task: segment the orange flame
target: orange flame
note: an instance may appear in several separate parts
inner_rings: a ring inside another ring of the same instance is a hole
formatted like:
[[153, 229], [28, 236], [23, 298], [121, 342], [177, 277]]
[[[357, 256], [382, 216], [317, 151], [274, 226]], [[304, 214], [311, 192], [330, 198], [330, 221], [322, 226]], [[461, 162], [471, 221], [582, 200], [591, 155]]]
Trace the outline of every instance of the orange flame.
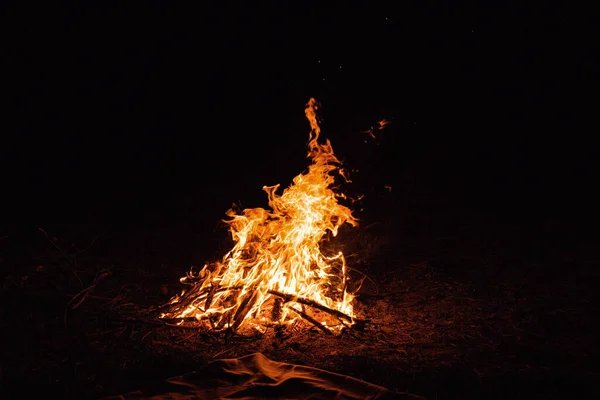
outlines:
[[[235, 244], [220, 262], [205, 266], [199, 273], [190, 273], [182, 279], [182, 283], [197, 282], [192, 288], [171, 300], [170, 312], [161, 316], [172, 318], [194, 317], [198, 320], [210, 320], [213, 328], [236, 329], [250, 321], [256, 329], [266, 322], [287, 323], [295, 320], [303, 309], [297, 300], [302, 299], [354, 317], [352, 304], [354, 297], [348, 290], [348, 279], [346, 262], [342, 252], [328, 256], [321, 253], [320, 243], [328, 235], [336, 236], [340, 227], [346, 223], [356, 227], [357, 222], [349, 208], [339, 203], [337, 198], [345, 196], [334, 191], [335, 172], [345, 178], [339, 166], [340, 162], [334, 154], [330, 141], [319, 143], [320, 129], [317, 120], [317, 102], [311, 97], [304, 112], [311, 126], [307, 157], [313, 160], [307, 171], [295, 177], [292, 184], [280, 194], [276, 193], [280, 185], [262, 187], [268, 196], [268, 203], [271, 209], [256, 208], [246, 209], [238, 214], [231, 210], [226, 213], [230, 218], [227, 222]], [[275, 305], [277, 298], [273, 293], [283, 294], [285, 298], [284, 304]], [[327, 325], [326, 315], [314, 319], [323, 325]]]
[[382, 119], [373, 125], [367, 130], [362, 132], [363, 133], [367, 133], [374, 139], [376, 138], [375, 133], [376, 132], [383, 130], [388, 125], [391, 123], [390, 121], [385, 119]]

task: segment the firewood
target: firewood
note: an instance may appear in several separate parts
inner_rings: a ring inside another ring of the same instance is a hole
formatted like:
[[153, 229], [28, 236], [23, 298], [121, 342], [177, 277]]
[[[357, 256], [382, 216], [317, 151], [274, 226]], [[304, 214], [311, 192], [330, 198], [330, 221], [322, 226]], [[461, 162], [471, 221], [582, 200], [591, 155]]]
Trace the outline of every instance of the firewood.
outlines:
[[216, 292], [219, 286], [218, 284], [214, 284], [214, 283], [215, 282], [211, 283], [211, 288], [208, 293], [206, 299], [205, 306], [205, 310], [207, 310], [210, 308], [214, 295]]
[[289, 307], [290, 310], [299, 315], [299, 316], [313, 324], [316, 327], [328, 335], [333, 335], [333, 333], [327, 328], [313, 318], [311, 317], [307, 314], [303, 312], [292, 307]]
[[231, 325], [231, 331], [235, 332], [242, 323], [247, 315], [255, 304], [259, 294], [256, 289], [246, 294], [244, 299], [238, 308], [233, 318], [233, 322]]
[[352, 322], [353, 318], [344, 313], [330, 308], [314, 301], [287, 294], [272, 290], [269, 290], [268, 293], [282, 298], [286, 301], [296, 302], [297, 303], [306, 305], [320, 310], [347, 321]]
[[273, 322], [277, 322], [280, 320], [281, 316], [283, 301], [280, 297], [276, 297], [274, 300], [273, 306], [271, 314], [271, 318]]
[[[273, 290], [267, 290], [267, 293], [275, 297], [272, 311], [271, 312], [271, 318], [275, 323], [279, 320], [281, 313], [282, 302], [291, 302], [314, 308], [331, 315], [342, 321], [353, 323], [359, 321], [340, 311], [331, 308], [312, 300]], [[239, 328], [254, 305], [258, 297], [258, 289], [254, 289], [247, 293], [237, 308], [225, 314], [210, 318], [211, 325], [215, 331], [221, 331], [227, 325], [233, 333]], [[175, 303], [171, 305], [173, 311], [179, 311], [187, 308], [189, 303], [184, 300], [195, 297], [198, 303], [205, 301], [204, 309], [207, 310], [212, 304], [215, 294], [227, 291], [237, 291], [242, 289], [242, 286], [226, 287], [219, 287], [218, 284], [214, 284], [209, 287], [200, 288], [201, 283], [199, 281], [195, 286], [188, 291]], [[332, 334], [331, 330], [327, 328], [311, 317], [306, 312], [290, 308], [299, 315], [316, 326], [321, 330], [326, 329], [328, 333]], [[171, 319], [169, 322], [180, 321], [184, 319]]]

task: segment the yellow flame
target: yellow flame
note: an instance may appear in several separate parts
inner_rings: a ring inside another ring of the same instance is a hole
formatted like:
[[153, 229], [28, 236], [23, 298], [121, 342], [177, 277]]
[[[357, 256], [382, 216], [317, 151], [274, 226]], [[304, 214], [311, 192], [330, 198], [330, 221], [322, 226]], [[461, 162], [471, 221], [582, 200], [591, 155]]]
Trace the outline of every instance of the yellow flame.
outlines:
[[[342, 252], [326, 257], [321, 251], [320, 244], [326, 235], [336, 236], [340, 227], [346, 223], [356, 227], [357, 222], [350, 209], [338, 202], [338, 197], [344, 197], [334, 191], [335, 173], [342, 174], [339, 168], [340, 162], [334, 154], [330, 141], [319, 143], [320, 129], [317, 120], [318, 103], [312, 97], [306, 106], [305, 114], [310, 123], [310, 130], [307, 155], [312, 161], [307, 171], [295, 177], [292, 184], [280, 194], [276, 193], [280, 185], [262, 187], [268, 196], [269, 209], [257, 208], [244, 209], [240, 214], [230, 210], [226, 213], [230, 219], [226, 221], [235, 244], [220, 262], [206, 266], [198, 273], [190, 273], [181, 282], [194, 281], [201, 287], [195, 287], [196, 298], [183, 300], [185, 292], [171, 300], [170, 304], [186, 306], [164, 316], [175, 318], [195, 317], [200, 320], [212, 319], [213, 327], [226, 328], [236, 323], [238, 328], [244, 320], [254, 319], [253, 326], [271, 318], [275, 301], [273, 292], [283, 293], [296, 299], [302, 298], [353, 317], [353, 295], [347, 290], [348, 280], [346, 263]], [[285, 301], [276, 318], [282, 323], [294, 320], [301, 307], [293, 301]], [[319, 324], [332, 325], [320, 318]]]

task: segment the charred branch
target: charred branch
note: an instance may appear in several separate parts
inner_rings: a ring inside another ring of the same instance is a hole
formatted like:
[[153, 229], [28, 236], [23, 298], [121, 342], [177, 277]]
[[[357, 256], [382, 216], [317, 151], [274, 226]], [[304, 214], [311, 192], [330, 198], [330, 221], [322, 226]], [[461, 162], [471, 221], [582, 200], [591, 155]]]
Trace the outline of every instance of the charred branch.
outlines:
[[258, 290], [253, 290], [245, 295], [244, 299], [237, 310], [233, 318], [233, 323], [232, 321], [231, 328], [234, 333], [244, 320], [246, 316], [250, 311], [255, 304], [259, 296]]
[[[329, 314], [347, 322], [355, 322], [352, 317], [340, 311], [331, 308], [312, 300], [268, 289], [267, 293], [275, 296], [272, 314], [273, 321], [277, 321], [281, 313], [281, 302], [293, 302], [314, 308]], [[181, 297], [177, 303], [172, 304], [174, 309], [179, 309], [187, 307], [186, 299], [194, 299], [206, 297], [205, 310], [210, 307], [214, 294], [225, 291], [234, 291], [242, 289], [241, 287], [217, 287], [216, 285], [198, 291], [192, 289]], [[235, 326], [234, 330], [238, 328], [242, 321], [253, 307], [256, 300], [258, 291], [254, 290], [248, 293], [246, 297], [237, 309], [231, 321], [232, 328]], [[186, 319], [177, 318], [169, 320], [172, 322], [181, 321]], [[190, 292], [192, 292], [192, 296], [189, 296]], [[221, 320], [227, 320], [226, 317]], [[239, 316], [243, 314], [243, 318]]]
[[311, 323], [317, 328], [323, 332], [328, 335], [334, 335], [331, 331], [316, 320], [304, 312], [291, 307], [288, 308], [304, 319]]
[[344, 313], [337, 310], [335, 310], [309, 299], [301, 298], [293, 295], [287, 294], [272, 290], [269, 290], [268, 293], [282, 298], [287, 302], [294, 302], [305, 305], [315, 308], [346, 321], [351, 322], [353, 321], [352, 317], [351, 317]]

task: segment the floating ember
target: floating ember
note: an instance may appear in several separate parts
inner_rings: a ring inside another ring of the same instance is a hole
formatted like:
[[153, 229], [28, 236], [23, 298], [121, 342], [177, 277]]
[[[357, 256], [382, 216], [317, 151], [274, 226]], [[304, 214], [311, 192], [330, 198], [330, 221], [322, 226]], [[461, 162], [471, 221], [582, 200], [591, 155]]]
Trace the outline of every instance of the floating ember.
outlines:
[[308, 156], [312, 162], [307, 171], [295, 177], [291, 186], [277, 195], [278, 185], [262, 188], [267, 192], [270, 209], [257, 208], [245, 209], [239, 214], [229, 209], [227, 222], [235, 245], [219, 262], [207, 264], [202, 268], [190, 271], [181, 281], [185, 288], [181, 294], [172, 298], [161, 317], [182, 324], [193, 322], [213, 331], [239, 331], [243, 328], [253, 328], [263, 332], [268, 325], [283, 326], [302, 319], [311, 323], [326, 333], [338, 333], [343, 327], [354, 325], [353, 296], [349, 290], [349, 277], [343, 252], [329, 255], [322, 254], [320, 244], [329, 236], [336, 236], [340, 227], [345, 224], [358, 225], [350, 209], [337, 201], [345, 195], [335, 192], [335, 175], [346, 178], [328, 140], [319, 144], [320, 129], [316, 117], [317, 103], [312, 97], [304, 111], [311, 125]]
[[385, 119], [382, 119], [373, 125], [367, 130], [366, 130], [361, 133], [368, 134], [374, 139], [376, 139], [376, 137], [375, 133], [380, 131], [386, 128], [390, 123], [390, 121]]

